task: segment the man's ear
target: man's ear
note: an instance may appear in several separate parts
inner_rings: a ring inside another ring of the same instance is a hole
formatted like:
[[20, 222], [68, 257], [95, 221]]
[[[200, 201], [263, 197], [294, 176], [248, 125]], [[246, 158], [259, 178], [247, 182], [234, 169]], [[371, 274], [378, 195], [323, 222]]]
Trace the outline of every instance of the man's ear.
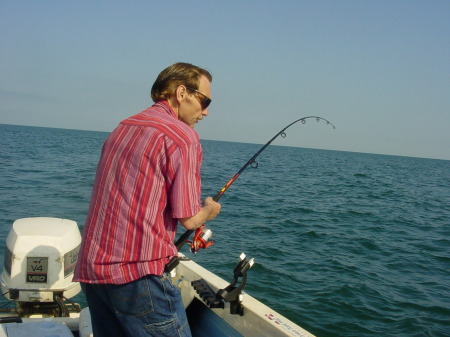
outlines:
[[178, 102], [179, 103], [180, 103], [185, 99], [187, 92], [187, 90], [185, 86], [183, 85], [179, 85], [176, 90], [176, 98]]

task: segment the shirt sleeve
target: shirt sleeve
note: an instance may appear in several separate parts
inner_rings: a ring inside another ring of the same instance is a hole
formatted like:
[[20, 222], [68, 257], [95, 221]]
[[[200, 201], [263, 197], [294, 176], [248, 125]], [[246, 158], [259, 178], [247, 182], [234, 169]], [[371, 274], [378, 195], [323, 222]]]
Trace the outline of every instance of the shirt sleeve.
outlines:
[[196, 215], [201, 210], [201, 178], [200, 171], [202, 160], [202, 152], [201, 145], [197, 143], [184, 146], [175, 151], [171, 157], [172, 163], [174, 170], [174, 175], [172, 187], [169, 198], [172, 212], [172, 217], [177, 219], [189, 217]]

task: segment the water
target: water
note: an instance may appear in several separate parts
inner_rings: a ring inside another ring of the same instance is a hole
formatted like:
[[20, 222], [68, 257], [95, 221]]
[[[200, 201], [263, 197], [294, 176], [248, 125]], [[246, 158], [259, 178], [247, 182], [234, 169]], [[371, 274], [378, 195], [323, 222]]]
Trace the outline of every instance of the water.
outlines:
[[[333, 336], [450, 336], [450, 161], [270, 146], [258, 158], [258, 169], [248, 168], [221, 198], [222, 212], [209, 226], [214, 232], [215, 245], [194, 255], [182, 249], [190, 257], [225, 279], [231, 281], [233, 268], [241, 251], [256, 259], [256, 265], [250, 270], [246, 291], [293, 321], [320, 337]], [[82, 227], [87, 211], [92, 184], [101, 146], [108, 133], [0, 125], [0, 241], [4, 241], [14, 219], [36, 216], [60, 217], [75, 220]], [[205, 195], [214, 195], [261, 146], [253, 144], [203, 141], [204, 152], [203, 175], [203, 188]], [[86, 303], [80, 294], [76, 301]]]

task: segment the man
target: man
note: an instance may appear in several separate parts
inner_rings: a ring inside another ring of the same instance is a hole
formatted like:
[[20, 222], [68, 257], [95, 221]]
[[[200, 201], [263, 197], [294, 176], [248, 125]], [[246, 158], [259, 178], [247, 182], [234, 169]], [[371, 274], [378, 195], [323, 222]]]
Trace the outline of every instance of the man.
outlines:
[[167, 68], [160, 73], [152, 87], [151, 94], [154, 105], [121, 122], [104, 143], [96, 174], [89, 210], [83, 232], [83, 240], [73, 280], [81, 282], [90, 308], [94, 335], [98, 337], [181, 336], [191, 336], [179, 290], [173, 286], [169, 275], [165, 270], [166, 264], [178, 253], [173, 243], [178, 221], [187, 229], [196, 229], [219, 214], [221, 206], [210, 197], [200, 203], [201, 191], [200, 169], [202, 158], [202, 150], [194, 125], [208, 115], [208, 106], [211, 102], [210, 85], [212, 77], [208, 71], [187, 63], [177, 63]]

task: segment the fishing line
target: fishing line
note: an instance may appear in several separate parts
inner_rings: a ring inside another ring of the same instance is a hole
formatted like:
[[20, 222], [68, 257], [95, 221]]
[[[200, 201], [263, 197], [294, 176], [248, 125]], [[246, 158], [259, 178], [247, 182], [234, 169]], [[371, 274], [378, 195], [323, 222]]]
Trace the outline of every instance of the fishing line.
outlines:
[[[245, 169], [249, 166], [253, 168], [257, 168], [258, 166], [256, 159], [278, 136], [285, 138], [286, 136], [285, 130], [297, 122], [301, 122], [302, 124], [306, 124], [307, 119], [314, 119], [318, 122], [325, 121], [327, 125], [331, 125], [335, 130], [335, 127], [332, 123], [325, 119], [321, 117], [315, 116], [307, 116], [294, 121], [281, 130], [253, 155], [237, 173], [231, 178], [213, 198], [214, 201], [218, 202], [227, 189], [229, 188]], [[179, 251], [195, 230], [188, 230], [176, 241], [175, 245]], [[201, 241], [203, 237], [197, 237], [198, 242], [193, 242], [194, 246], [191, 245], [191, 249], [194, 253], [200, 248], [205, 248], [212, 244], [212, 242], [206, 244], [205, 240]], [[195, 246], [200, 244], [200, 247]]]

